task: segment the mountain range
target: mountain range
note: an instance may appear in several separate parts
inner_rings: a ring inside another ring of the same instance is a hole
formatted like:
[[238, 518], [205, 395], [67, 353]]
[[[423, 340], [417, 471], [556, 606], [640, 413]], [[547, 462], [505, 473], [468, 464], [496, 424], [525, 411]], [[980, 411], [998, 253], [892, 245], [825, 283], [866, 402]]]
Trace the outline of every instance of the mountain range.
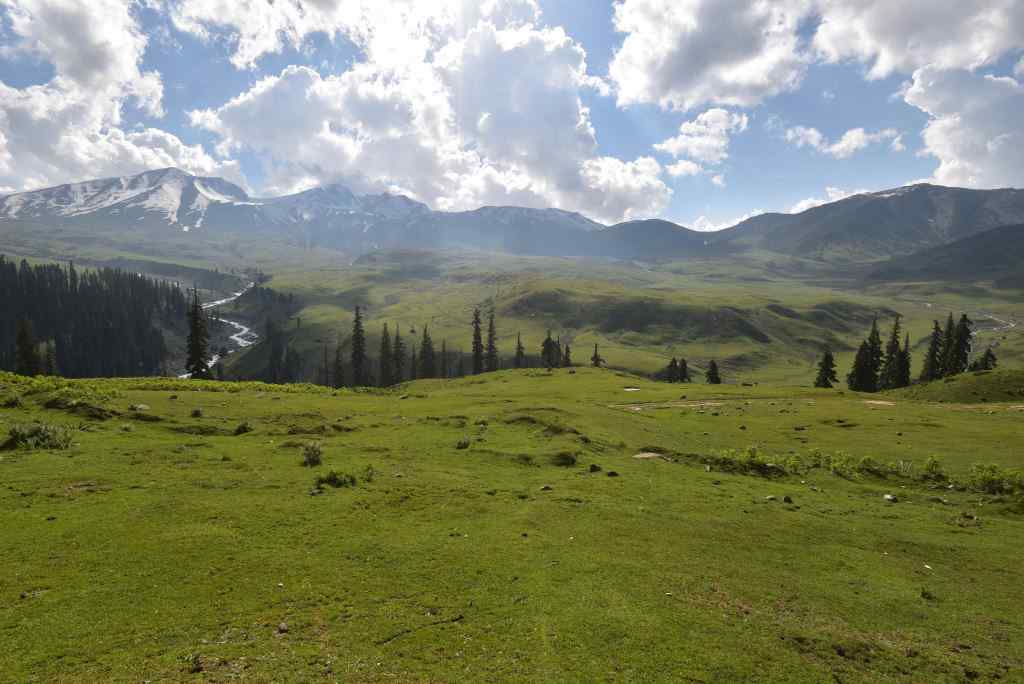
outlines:
[[0, 197], [0, 224], [15, 222], [100, 233], [141, 232], [151, 239], [170, 234], [241, 234], [339, 250], [356, 255], [379, 249], [461, 247], [520, 254], [655, 259], [731, 254], [754, 250], [839, 261], [869, 261], [942, 247], [1003, 226], [1024, 224], [1024, 189], [972, 190], [921, 184], [880, 192], [860, 194], [794, 214], [763, 213], [717, 233], [697, 232], [665, 220], [637, 220], [606, 226], [575, 212], [494, 205], [461, 212], [440, 212], [408, 197], [390, 194], [357, 194], [342, 185], [328, 185], [281, 197], [252, 198], [240, 187], [221, 178], [195, 176], [171, 167], [130, 176], [86, 181]]

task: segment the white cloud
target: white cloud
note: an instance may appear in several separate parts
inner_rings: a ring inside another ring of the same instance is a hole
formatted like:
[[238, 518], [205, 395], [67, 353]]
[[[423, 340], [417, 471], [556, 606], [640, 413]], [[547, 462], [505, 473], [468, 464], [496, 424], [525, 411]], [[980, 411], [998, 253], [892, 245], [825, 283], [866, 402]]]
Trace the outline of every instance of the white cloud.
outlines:
[[797, 30], [801, 18], [807, 14], [811, 3], [801, 0], [617, 0], [614, 12], [614, 28], [625, 35], [622, 46], [613, 57], [609, 69], [621, 106], [654, 102], [665, 108], [686, 110], [708, 103], [737, 106], [754, 106], [770, 96], [796, 88], [803, 76], [807, 60], [801, 53]]
[[744, 114], [735, 114], [720, 108], [714, 108], [706, 111], [693, 120], [681, 123], [679, 135], [654, 145], [655, 150], [669, 154], [676, 158], [683, 157], [709, 164], [717, 164], [728, 158], [729, 134], [745, 131], [748, 125], [748, 117]]
[[923, 132], [924, 152], [938, 159], [939, 165], [934, 174], [934, 181], [941, 184], [985, 187], [1024, 186], [1024, 130], [1021, 126], [1021, 112], [1024, 108], [1024, 85], [1010, 77], [998, 77], [961, 70], [942, 70], [929, 67], [915, 71], [912, 84], [905, 96], [908, 103], [927, 113], [930, 119]]
[[884, 129], [870, 134], [862, 128], [851, 129], [845, 132], [837, 142], [830, 143], [818, 129], [801, 126], [796, 126], [786, 130], [785, 139], [799, 148], [807, 146], [837, 159], [845, 159], [873, 144], [888, 140], [894, 141], [891, 147], [895, 150], [902, 149], [902, 143], [896, 144], [899, 134], [895, 129]]
[[673, 177], [694, 176], [699, 174], [704, 170], [702, 166], [689, 160], [680, 160], [666, 167], [666, 171]]
[[789, 209], [787, 213], [794, 214], [800, 213], [809, 209], [868, 192], [867, 190], [859, 190], [849, 191], [839, 188], [830, 186], [825, 189], [825, 198], [808, 198], [796, 203]]
[[605, 221], [657, 214], [667, 203], [672, 192], [660, 179], [661, 167], [654, 159], [641, 158], [631, 162], [598, 155], [595, 131], [580, 96], [586, 89], [602, 90], [604, 84], [587, 74], [584, 50], [559, 28], [540, 28], [513, 20], [500, 27], [487, 20], [468, 26], [448, 27], [411, 39], [430, 43], [430, 52], [382, 62], [363, 61], [341, 74], [323, 77], [306, 67], [288, 67], [277, 76], [267, 77], [219, 108], [191, 112], [192, 123], [218, 134], [221, 153], [246, 148], [269, 156], [269, 192], [312, 182], [344, 182], [358, 191], [386, 190], [408, 194], [441, 209], [465, 209], [491, 203], [549, 206], [581, 211]]
[[725, 188], [726, 184], [725, 178], [723, 174], [717, 174], [711, 177], [711, 182], [715, 185], [721, 188]]
[[1024, 33], [1024, 4], [1018, 0], [899, 0], [819, 0], [820, 23], [813, 38], [813, 46], [822, 59], [831, 62], [855, 60], [869, 64], [868, 77], [874, 79], [885, 77], [895, 72], [908, 73], [927, 65], [939, 68], [974, 68], [992, 63], [1007, 51], [1021, 46], [1021, 37]]
[[898, 135], [892, 139], [890, 146], [891, 149], [896, 152], [901, 152], [906, 149], [905, 145], [902, 139], [902, 135]]
[[216, 173], [240, 179], [236, 164], [215, 161], [198, 146], [188, 146], [169, 133], [151, 128], [128, 131], [121, 128], [122, 110], [132, 104], [152, 116], [162, 116], [162, 84], [159, 74], [139, 69], [146, 44], [127, 3], [116, 0], [96, 0], [86, 3], [69, 0], [7, 0], [5, 5], [14, 41], [6, 50], [18, 53], [30, 53], [53, 65], [55, 76], [45, 83], [15, 89], [0, 82], [0, 186], [21, 190], [81, 179], [135, 172], [155, 167], [173, 165], [197, 172]]

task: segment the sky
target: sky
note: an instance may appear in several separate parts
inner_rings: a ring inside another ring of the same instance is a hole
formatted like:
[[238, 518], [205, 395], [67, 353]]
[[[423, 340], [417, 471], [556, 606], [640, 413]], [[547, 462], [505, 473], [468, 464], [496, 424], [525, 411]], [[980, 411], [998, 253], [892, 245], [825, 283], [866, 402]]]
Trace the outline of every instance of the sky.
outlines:
[[234, 181], [256, 197], [284, 194], [327, 183], [343, 183], [358, 192], [404, 193], [439, 210], [464, 210], [486, 205], [549, 206], [582, 213], [604, 223], [659, 216], [702, 231], [723, 228], [763, 211], [799, 211], [847, 195], [921, 182], [977, 188], [1024, 187], [1024, 1], [1016, 0], [385, 0], [0, 0], [0, 194], [170, 166]]

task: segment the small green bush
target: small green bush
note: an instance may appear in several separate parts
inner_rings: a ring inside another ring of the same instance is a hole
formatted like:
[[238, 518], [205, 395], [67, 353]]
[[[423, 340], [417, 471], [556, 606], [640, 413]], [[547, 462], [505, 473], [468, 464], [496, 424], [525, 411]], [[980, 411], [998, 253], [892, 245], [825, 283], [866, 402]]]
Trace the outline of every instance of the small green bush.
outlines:
[[191, 414], [190, 414], [192, 418], [202, 418], [203, 416], [203, 410], [200, 408], [196, 408], [191, 411]]
[[368, 465], [364, 470], [361, 476], [363, 481], [367, 483], [372, 483], [377, 475], [377, 471], [375, 469], [372, 465]]
[[253, 431], [254, 429], [249, 421], [244, 421], [236, 427], [234, 431], [234, 435], [239, 436]]
[[316, 442], [308, 442], [303, 447], [303, 465], [306, 467], [314, 467], [322, 465], [322, 448], [320, 443]]
[[939, 461], [933, 455], [926, 460], [920, 476], [921, 480], [936, 482], [944, 482], [948, 481], [948, 476], [944, 471]]
[[972, 490], [992, 495], [1011, 494], [1017, 490], [1024, 489], [1024, 477], [1021, 473], [1002, 468], [994, 464], [978, 464], [973, 466], [967, 481], [967, 486]]
[[325, 475], [316, 477], [314, 481], [314, 486], [320, 490], [326, 485], [334, 488], [353, 487], [357, 486], [358, 481], [356, 477], [350, 474], [337, 472], [332, 470]]
[[570, 451], [561, 451], [551, 457], [551, 463], [556, 466], [561, 467], [572, 467], [576, 465], [577, 461], [577, 457], [575, 453]]
[[37, 423], [25, 425], [14, 425], [9, 430], [9, 437], [5, 444], [6, 448], [17, 448], [30, 450], [41, 449], [51, 449], [64, 450], [69, 448], [71, 444], [72, 433], [67, 427], [53, 424]]

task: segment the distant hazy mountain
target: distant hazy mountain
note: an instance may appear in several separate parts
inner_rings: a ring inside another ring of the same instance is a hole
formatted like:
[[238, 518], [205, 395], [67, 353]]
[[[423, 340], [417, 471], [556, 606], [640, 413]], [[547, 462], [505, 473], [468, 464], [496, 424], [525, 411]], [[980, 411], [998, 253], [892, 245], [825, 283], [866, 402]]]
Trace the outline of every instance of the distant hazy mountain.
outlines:
[[235, 234], [340, 250], [359, 255], [378, 249], [460, 247], [538, 255], [610, 257], [632, 259], [669, 259], [758, 249], [800, 256], [861, 260], [900, 255], [950, 243], [1001, 225], [1024, 223], [1024, 190], [979, 191], [923, 185], [855, 196], [797, 214], [764, 214], [717, 233], [700, 233], [664, 220], [640, 220], [605, 226], [576, 213], [552, 209], [490, 206], [463, 212], [439, 212], [407, 197], [392, 194], [360, 195], [340, 185], [329, 185], [282, 197], [252, 199], [238, 186], [219, 178], [196, 177], [176, 169], [164, 169], [131, 176], [74, 183], [0, 198], [0, 222], [18, 222], [114, 236], [124, 233], [154, 241], [163, 236]]
[[953, 242], [999, 226], [1024, 222], [1024, 190], [1009, 189], [991, 190], [971, 190], [922, 184], [881, 192], [861, 194], [794, 214], [766, 214], [754, 217], [715, 235], [715, 243], [740, 245], [800, 256], [859, 259], [883, 257], [909, 253]]
[[1024, 223], [992, 229], [952, 243], [913, 254], [884, 261], [872, 270], [869, 277], [876, 280], [897, 281], [931, 280], [968, 281], [992, 280], [1005, 287], [1024, 287]]

